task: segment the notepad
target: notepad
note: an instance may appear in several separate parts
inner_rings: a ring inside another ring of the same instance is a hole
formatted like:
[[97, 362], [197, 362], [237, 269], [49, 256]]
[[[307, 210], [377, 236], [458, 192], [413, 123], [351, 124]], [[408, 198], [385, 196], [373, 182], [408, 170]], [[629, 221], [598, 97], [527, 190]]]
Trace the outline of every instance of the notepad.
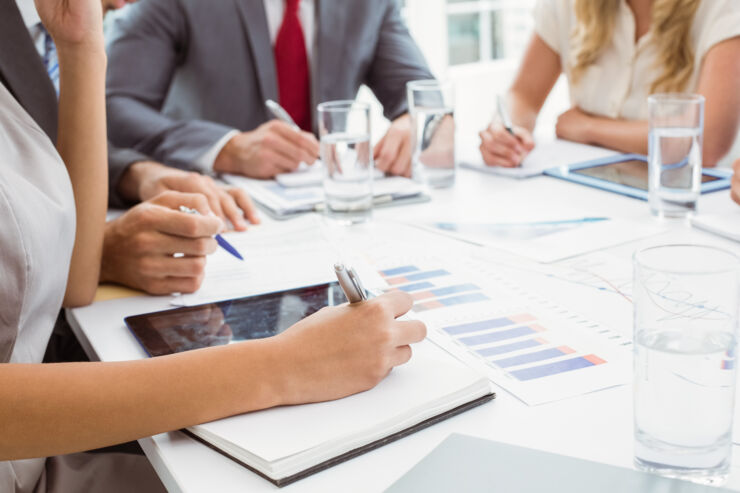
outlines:
[[489, 401], [494, 398], [490, 382], [429, 341], [423, 341], [413, 347], [414, 354], [409, 363], [396, 368], [373, 389], [338, 400], [320, 403], [275, 408], [241, 415], [187, 428], [191, 435], [279, 486], [285, 485], [332, 466]]
[[485, 173], [517, 178], [527, 178], [540, 175], [547, 169], [564, 166], [619, 154], [617, 151], [558, 139], [553, 141], [538, 143], [535, 147], [526, 157], [520, 166], [515, 168], [509, 168], [498, 166], [487, 166], [484, 162], [477, 146], [469, 145], [464, 148], [460, 166]]
[[[324, 195], [322, 186], [283, 186], [276, 180], [259, 180], [236, 175], [227, 175], [222, 178], [229, 184], [243, 188], [268, 214], [277, 219], [286, 219], [302, 213], [324, 211]], [[429, 201], [429, 196], [424, 186], [407, 178], [395, 176], [378, 179], [373, 181], [374, 206], [382, 206], [413, 202]]]

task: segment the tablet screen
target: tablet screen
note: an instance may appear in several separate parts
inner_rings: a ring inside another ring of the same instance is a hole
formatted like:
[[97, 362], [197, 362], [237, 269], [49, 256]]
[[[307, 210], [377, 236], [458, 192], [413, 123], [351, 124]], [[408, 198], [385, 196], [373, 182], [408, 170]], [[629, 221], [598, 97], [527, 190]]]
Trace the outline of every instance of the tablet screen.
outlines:
[[127, 325], [150, 356], [158, 356], [196, 349], [273, 336], [280, 333], [307, 316], [326, 306], [339, 305], [347, 301], [338, 283], [330, 283], [239, 299], [190, 307], [185, 307], [159, 312], [129, 317], [125, 319]]
[[[639, 189], [644, 191], [648, 191], [648, 165], [646, 161], [642, 160], [633, 159], [608, 164], [579, 169], [571, 170], [571, 173], [583, 175], [613, 183], [627, 186]], [[713, 182], [722, 178], [705, 174], [702, 174], [702, 183]]]

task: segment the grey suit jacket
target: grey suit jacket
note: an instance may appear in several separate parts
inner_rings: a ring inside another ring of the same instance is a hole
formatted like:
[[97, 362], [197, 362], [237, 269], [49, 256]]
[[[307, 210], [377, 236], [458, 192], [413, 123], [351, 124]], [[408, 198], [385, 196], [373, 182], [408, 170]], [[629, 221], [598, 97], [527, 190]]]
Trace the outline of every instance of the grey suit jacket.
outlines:
[[[135, 148], [169, 164], [193, 163], [230, 130], [250, 131], [271, 118], [264, 106], [265, 99], [278, 100], [276, 71], [263, 0], [142, 0], [128, 7], [129, 11], [114, 23], [109, 41], [109, 64], [107, 86], [109, 136], [115, 144]], [[407, 111], [405, 85], [406, 81], [433, 78], [401, 18], [397, 0], [317, 0], [316, 35], [312, 64], [312, 99], [314, 104], [324, 101], [355, 98], [360, 85], [368, 84], [382, 104], [387, 117], [392, 119]]]
[[[15, 0], [0, 0], [0, 82], [6, 86], [17, 100], [50, 138], [52, 142], [56, 142], [58, 117], [57, 108], [57, 100], [54, 88], [17, 7]], [[124, 205], [115, 191], [121, 177], [130, 164], [149, 159], [142, 154], [130, 149], [119, 149], [109, 145], [109, 201], [111, 206], [120, 207]]]

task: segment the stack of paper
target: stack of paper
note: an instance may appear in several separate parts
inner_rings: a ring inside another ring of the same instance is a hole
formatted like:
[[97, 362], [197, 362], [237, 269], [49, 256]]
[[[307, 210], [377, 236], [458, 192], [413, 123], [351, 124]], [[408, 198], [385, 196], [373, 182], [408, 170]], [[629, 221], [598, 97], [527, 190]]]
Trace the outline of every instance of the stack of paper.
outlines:
[[468, 145], [464, 149], [461, 160], [461, 166], [481, 172], [517, 178], [525, 178], [540, 175], [547, 169], [574, 164], [619, 154], [619, 152], [602, 148], [558, 139], [550, 142], [537, 143], [535, 147], [524, 160], [518, 168], [508, 168], [497, 166], [488, 166], [484, 163], [477, 146]]
[[[324, 210], [324, 195], [322, 186], [284, 186], [275, 180], [259, 180], [236, 175], [224, 175], [223, 179], [230, 184], [241, 187], [249, 193], [251, 197], [273, 217], [280, 219], [288, 218], [303, 213]], [[373, 192], [375, 206], [380, 205], [412, 201], [413, 202], [429, 200], [425, 187], [409, 179], [397, 176], [378, 179], [373, 181]], [[310, 174], [306, 180], [310, 181]]]

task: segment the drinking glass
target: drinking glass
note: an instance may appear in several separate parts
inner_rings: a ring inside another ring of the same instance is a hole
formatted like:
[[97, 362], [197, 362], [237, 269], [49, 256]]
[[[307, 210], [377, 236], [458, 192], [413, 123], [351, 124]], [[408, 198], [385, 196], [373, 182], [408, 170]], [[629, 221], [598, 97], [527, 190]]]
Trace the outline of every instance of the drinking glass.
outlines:
[[452, 83], [447, 81], [427, 80], [423, 81], [411, 81], [407, 83], [408, 106], [412, 122], [412, 161], [414, 177], [432, 187], [441, 188], [453, 186], [455, 179], [455, 132], [454, 109], [454, 88]]
[[714, 247], [694, 245], [666, 245], [644, 249], [634, 254], [634, 408], [635, 464], [639, 469], [707, 484], [721, 484], [726, 478], [730, 468], [736, 371], [735, 366], [739, 261], [735, 255]]
[[702, 168], [702, 153], [704, 114], [704, 96], [692, 94], [656, 94], [648, 97], [649, 121], [649, 203], [652, 214], [661, 217], [686, 217], [694, 212], [700, 195]]
[[368, 104], [352, 101], [335, 101], [318, 104], [318, 117], [320, 141], [320, 154], [325, 170], [323, 185], [325, 197], [326, 213], [328, 217], [344, 224], [352, 224], [365, 222], [371, 219], [373, 199], [373, 164], [370, 143], [370, 108]]

